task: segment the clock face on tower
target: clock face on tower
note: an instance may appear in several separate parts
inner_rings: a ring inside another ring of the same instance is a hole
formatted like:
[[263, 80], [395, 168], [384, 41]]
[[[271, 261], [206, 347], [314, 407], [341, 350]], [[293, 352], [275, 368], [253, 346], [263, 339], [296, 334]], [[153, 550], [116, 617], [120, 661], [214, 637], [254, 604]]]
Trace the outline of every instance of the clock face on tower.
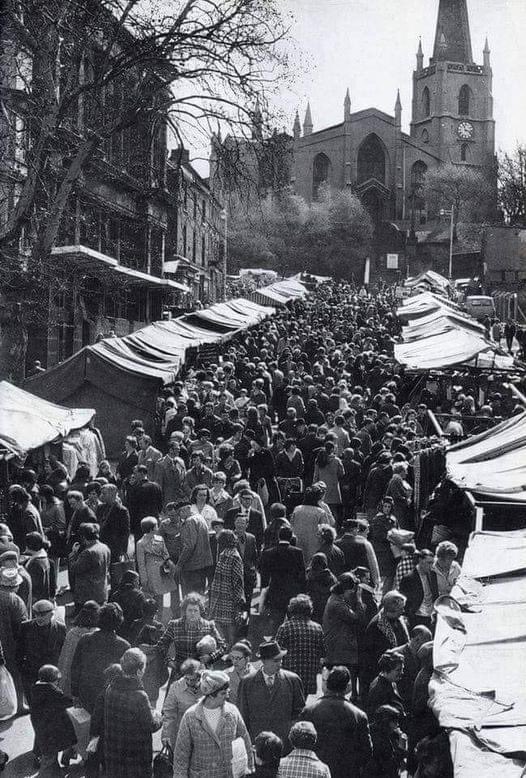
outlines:
[[472, 124], [468, 121], [464, 121], [459, 124], [458, 129], [458, 134], [461, 139], [465, 140], [472, 139], [474, 132], [474, 128]]

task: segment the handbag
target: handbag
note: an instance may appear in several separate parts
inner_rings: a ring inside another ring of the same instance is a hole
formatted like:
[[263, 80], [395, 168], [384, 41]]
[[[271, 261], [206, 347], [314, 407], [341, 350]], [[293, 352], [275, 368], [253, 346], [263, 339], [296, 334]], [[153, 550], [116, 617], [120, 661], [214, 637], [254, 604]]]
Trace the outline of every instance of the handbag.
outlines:
[[5, 665], [0, 665], [0, 720], [4, 720], [10, 718], [16, 713], [17, 707], [17, 698], [15, 686], [13, 679], [10, 673], [7, 669]]
[[174, 757], [173, 750], [169, 744], [165, 744], [160, 752], [155, 757], [153, 760], [153, 778], [172, 778], [173, 772], [173, 763]]
[[269, 493], [267, 485], [265, 479], [261, 478], [258, 482], [257, 487], [257, 493], [261, 500], [264, 507], [268, 506], [269, 500]]

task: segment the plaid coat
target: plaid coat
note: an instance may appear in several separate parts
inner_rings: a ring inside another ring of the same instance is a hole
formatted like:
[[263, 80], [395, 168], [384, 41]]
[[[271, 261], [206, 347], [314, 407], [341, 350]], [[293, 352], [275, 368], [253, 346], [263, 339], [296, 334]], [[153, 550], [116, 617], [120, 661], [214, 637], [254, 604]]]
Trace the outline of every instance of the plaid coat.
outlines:
[[173, 646], [174, 653], [173, 660], [177, 668], [188, 657], [197, 658], [196, 649], [196, 643], [206, 635], [210, 635], [216, 639], [218, 649], [211, 657], [212, 661], [216, 661], [225, 653], [226, 645], [214, 622], [200, 618], [195, 622], [187, 622], [185, 618], [180, 618], [169, 622], [163, 634], [155, 646], [163, 658], [167, 657], [170, 647]]
[[210, 592], [210, 599], [209, 616], [219, 622], [234, 623], [236, 614], [245, 610], [244, 587], [244, 578], [243, 563], [240, 555], [236, 549], [225, 548], [219, 556]]
[[232, 778], [231, 760], [232, 756], [232, 741], [237, 738], [243, 738], [247, 752], [249, 769], [253, 769], [253, 758], [250, 738], [242, 718], [236, 706], [228, 702], [224, 704], [222, 714], [216, 732], [210, 729], [203, 712], [203, 703], [199, 702], [187, 710], [182, 719], [174, 751], [174, 769], [173, 778]]
[[151, 708], [146, 694], [139, 679], [124, 676], [113, 681], [106, 691], [104, 703], [104, 745], [105, 771], [106, 778], [152, 778], [152, 733], [161, 727], [161, 716]]
[[278, 778], [331, 778], [331, 774], [327, 765], [318, 759], [314, 751], [307, 749], [294, 749], [289, 756], [284, 757], [281, 761], [278, 773]]
[[323, 633], [321, 625], [311, 620], [296, 618], [289, 618], [278, 628], [276, 639], [282, 648], [287, 649], [288, 653], [283, 660], [283, 667], [297, 674], [303, 682], [305, 694], [315, 694], [317, 689], [317, 675], [320, 665], [320, 661], [324, 655], [324, 646]]

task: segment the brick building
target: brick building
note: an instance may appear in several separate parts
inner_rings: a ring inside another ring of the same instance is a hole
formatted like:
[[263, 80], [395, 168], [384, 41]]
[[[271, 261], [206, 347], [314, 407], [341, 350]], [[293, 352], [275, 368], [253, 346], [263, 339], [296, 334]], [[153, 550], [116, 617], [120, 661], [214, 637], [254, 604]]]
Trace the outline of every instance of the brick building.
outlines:
[[[199, 298], [217, 300], [223, 283], [217, 279], [223, 268], [216, 260], [219, 226], [202, 231], [195, 222], [217, 220], [217, 200], [212, 207], [206, 184], [190, 168], [187, 157], [178, 164], [167, 160], [168, 119], [166, 109], [158, 108], [159, 92], [152, 89], [152, 110], [101, 142], [75, 182], [65, 209], [51, 255], [48, 287], [43, 289], [38, 320], [28, 326], [26, 360], [28, 366], [37, 358], [48, 368], [110, 332], [121, 336], [164, 316], [171, 310], [191, 309]], [[28, 158], [38, 138], [38, 123], [31, 114], [31, 93], [39, 79], [38, 59], [24, 43], [23, 20], [20, 26], [2, 29], [2, 95], [6, 110], [0, 113], [0, 136], [4, 142], [0, 162], [0, 222], [6, 222], [16, 203], [28, 172]], [[45, 171], [44, 191], [55, 192], [71, 157], [90, 133], [96, 132], [102, 117], [132, 94], [143, 75], [128, 68], [120, 80], [115, 80], [94, 92], [84, 92], [72, 103], [54, 136]], [[81, 61], [73, 70], [80, 85], [90, 82], [101, 58], [100, 41], [95, 38], [84, 47]], [[11, 254], [22, 268], [28, 265], [31, 245], [30, 219], [22, 226], [17, 242], [11, 244]], [[13, 324], [9, 337], [4, 330], [0, 339], [0, 356], [13, 348], [13, 341], [24, 339], [14, 328], [13, 303], [7, 305], [0, 318]], [[170, 263], [180, 258], [198, 266], [197, 279], [189, 283], [185, 274], [170, 272]], [[115, 57], [121, 45], [133, 46], [132, 39], [114, 44]], [[71, 63], [65, 59], [56, 65], [71, 73]], [[188, 216], [188, 197], [199, 204]], [[67, 40], [58, 50], [68, 56]], [[191, 235], [184, 246], [185, 229]], [[0, 283], [0, 310], [3, 290]], [[187, 218], [194, 222], [186, 227]]]

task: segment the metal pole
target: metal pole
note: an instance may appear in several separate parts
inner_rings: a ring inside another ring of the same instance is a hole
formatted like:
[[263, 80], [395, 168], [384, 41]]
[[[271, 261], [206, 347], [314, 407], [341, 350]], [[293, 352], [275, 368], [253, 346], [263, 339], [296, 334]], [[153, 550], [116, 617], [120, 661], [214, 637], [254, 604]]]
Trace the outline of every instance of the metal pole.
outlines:
[[521, 403], [526, 406], [526, 396], [519, 391], [513, 384], [506, 384], [503, 386], [505, 386], [510, 389], [510, 390], [515, 397], [520, 400]]
[[449, 262], [449, 280], [452, 281], [453, 261], [453, 248], [454, 226], [454, 205], [453, 203], [451, 209], [450, 232], [450, 239]]
[[222, 293], [222, 297], [223, 301], [226, 301], [227, 291], [227, 261], [228, 239], [228, 213], [225, 207], [224, 212], [224, 239], [223, 262], [223, 276]]

